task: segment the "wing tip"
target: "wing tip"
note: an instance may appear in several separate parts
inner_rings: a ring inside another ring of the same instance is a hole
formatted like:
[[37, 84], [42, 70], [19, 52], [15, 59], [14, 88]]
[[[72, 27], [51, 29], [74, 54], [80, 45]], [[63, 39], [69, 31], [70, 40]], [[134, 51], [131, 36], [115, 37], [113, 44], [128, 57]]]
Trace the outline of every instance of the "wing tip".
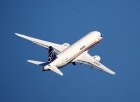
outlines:
[[63, 76], [65, 74], [61, 73], [60, 75]]
[[65, 75], [60, 71], [58, 74], [61, 76]]
[[17, 35], [18, 35], [18, 33], [14, 33]]
[[27, 60], [27, 62], [30, 62], [32, 60]]
[[116, 73], [114, 72], [112, 72], [112, 75], [116, 75]]
[[20, 36], [22, 34], [16, 33], [14, 33], [18, 36]]

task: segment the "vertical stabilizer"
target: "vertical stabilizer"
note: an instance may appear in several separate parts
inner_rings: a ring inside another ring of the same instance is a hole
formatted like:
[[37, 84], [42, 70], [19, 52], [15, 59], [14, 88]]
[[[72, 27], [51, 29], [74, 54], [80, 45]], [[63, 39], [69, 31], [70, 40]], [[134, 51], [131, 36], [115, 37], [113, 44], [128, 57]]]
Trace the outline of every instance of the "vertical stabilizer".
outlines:
[[48, 62], [52, 62], [53, 61], [57, 58], [53, 48], [51, 45], [48, 49]]

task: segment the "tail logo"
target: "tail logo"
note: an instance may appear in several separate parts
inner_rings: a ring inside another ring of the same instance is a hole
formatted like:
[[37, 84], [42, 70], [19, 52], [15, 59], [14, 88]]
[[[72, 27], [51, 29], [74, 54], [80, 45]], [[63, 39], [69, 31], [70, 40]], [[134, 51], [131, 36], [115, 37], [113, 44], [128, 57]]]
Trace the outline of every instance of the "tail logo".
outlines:
[[52, 46], [49, 47], [48, 56], [48, 62], [52, 62], [53, 61], [57, 58], [55, 54], [54, 50]]
[[49, 56], [48, 61], [51, 62], [54, 58], [54, 53], [53, 49], [50, 53], [49, 51]]

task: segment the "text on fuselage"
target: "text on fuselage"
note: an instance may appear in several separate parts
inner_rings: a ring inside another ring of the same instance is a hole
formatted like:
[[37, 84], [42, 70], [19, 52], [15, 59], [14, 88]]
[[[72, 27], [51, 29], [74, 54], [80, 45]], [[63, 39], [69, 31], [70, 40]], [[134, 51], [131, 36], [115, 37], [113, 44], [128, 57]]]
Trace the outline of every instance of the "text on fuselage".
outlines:
[[84, 49], [85, 47], [85, 45], [81, 47], [80, 50]]

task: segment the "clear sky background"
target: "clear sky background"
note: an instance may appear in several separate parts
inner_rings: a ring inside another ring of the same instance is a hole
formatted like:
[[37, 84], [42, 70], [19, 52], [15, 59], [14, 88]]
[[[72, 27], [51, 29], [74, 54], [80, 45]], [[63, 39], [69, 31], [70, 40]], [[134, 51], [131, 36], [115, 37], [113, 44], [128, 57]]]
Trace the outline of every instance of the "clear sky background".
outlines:
[[[140, 100], [140, 56], [140, 9], [140, 0], [1, 0], [0, 5], [0, 75], [0, 102], [139, 102]], [[44, 48], [34, 44], [24, 39], [18, 37], [13, 33], [19, 33], [45, 40], [57, 43], [62, 44], [66, 42], [72, 44], [88, 33], [95, 30], [100, 31], [104, 36], [103, 40], [88, 52], [92, 55], [100, 55], [102, 63], [117, 73], [115, 76], [113, 76], [105, 72], [101, 72], [93, 67], [92, 70], [89, 66], [85, 65], [80, 65], [78, 62], [76, 66], [70, 64], [61, 69], [60, 70], [65, 74], [62, 77], [55, 73], [51, 71], [46, 72], [42, 72], [42, 67], [25, 62], [29, 59], [37, 60], [42, 61], [47, 61], [48, 59], [47, 55], [48, 51]]]

